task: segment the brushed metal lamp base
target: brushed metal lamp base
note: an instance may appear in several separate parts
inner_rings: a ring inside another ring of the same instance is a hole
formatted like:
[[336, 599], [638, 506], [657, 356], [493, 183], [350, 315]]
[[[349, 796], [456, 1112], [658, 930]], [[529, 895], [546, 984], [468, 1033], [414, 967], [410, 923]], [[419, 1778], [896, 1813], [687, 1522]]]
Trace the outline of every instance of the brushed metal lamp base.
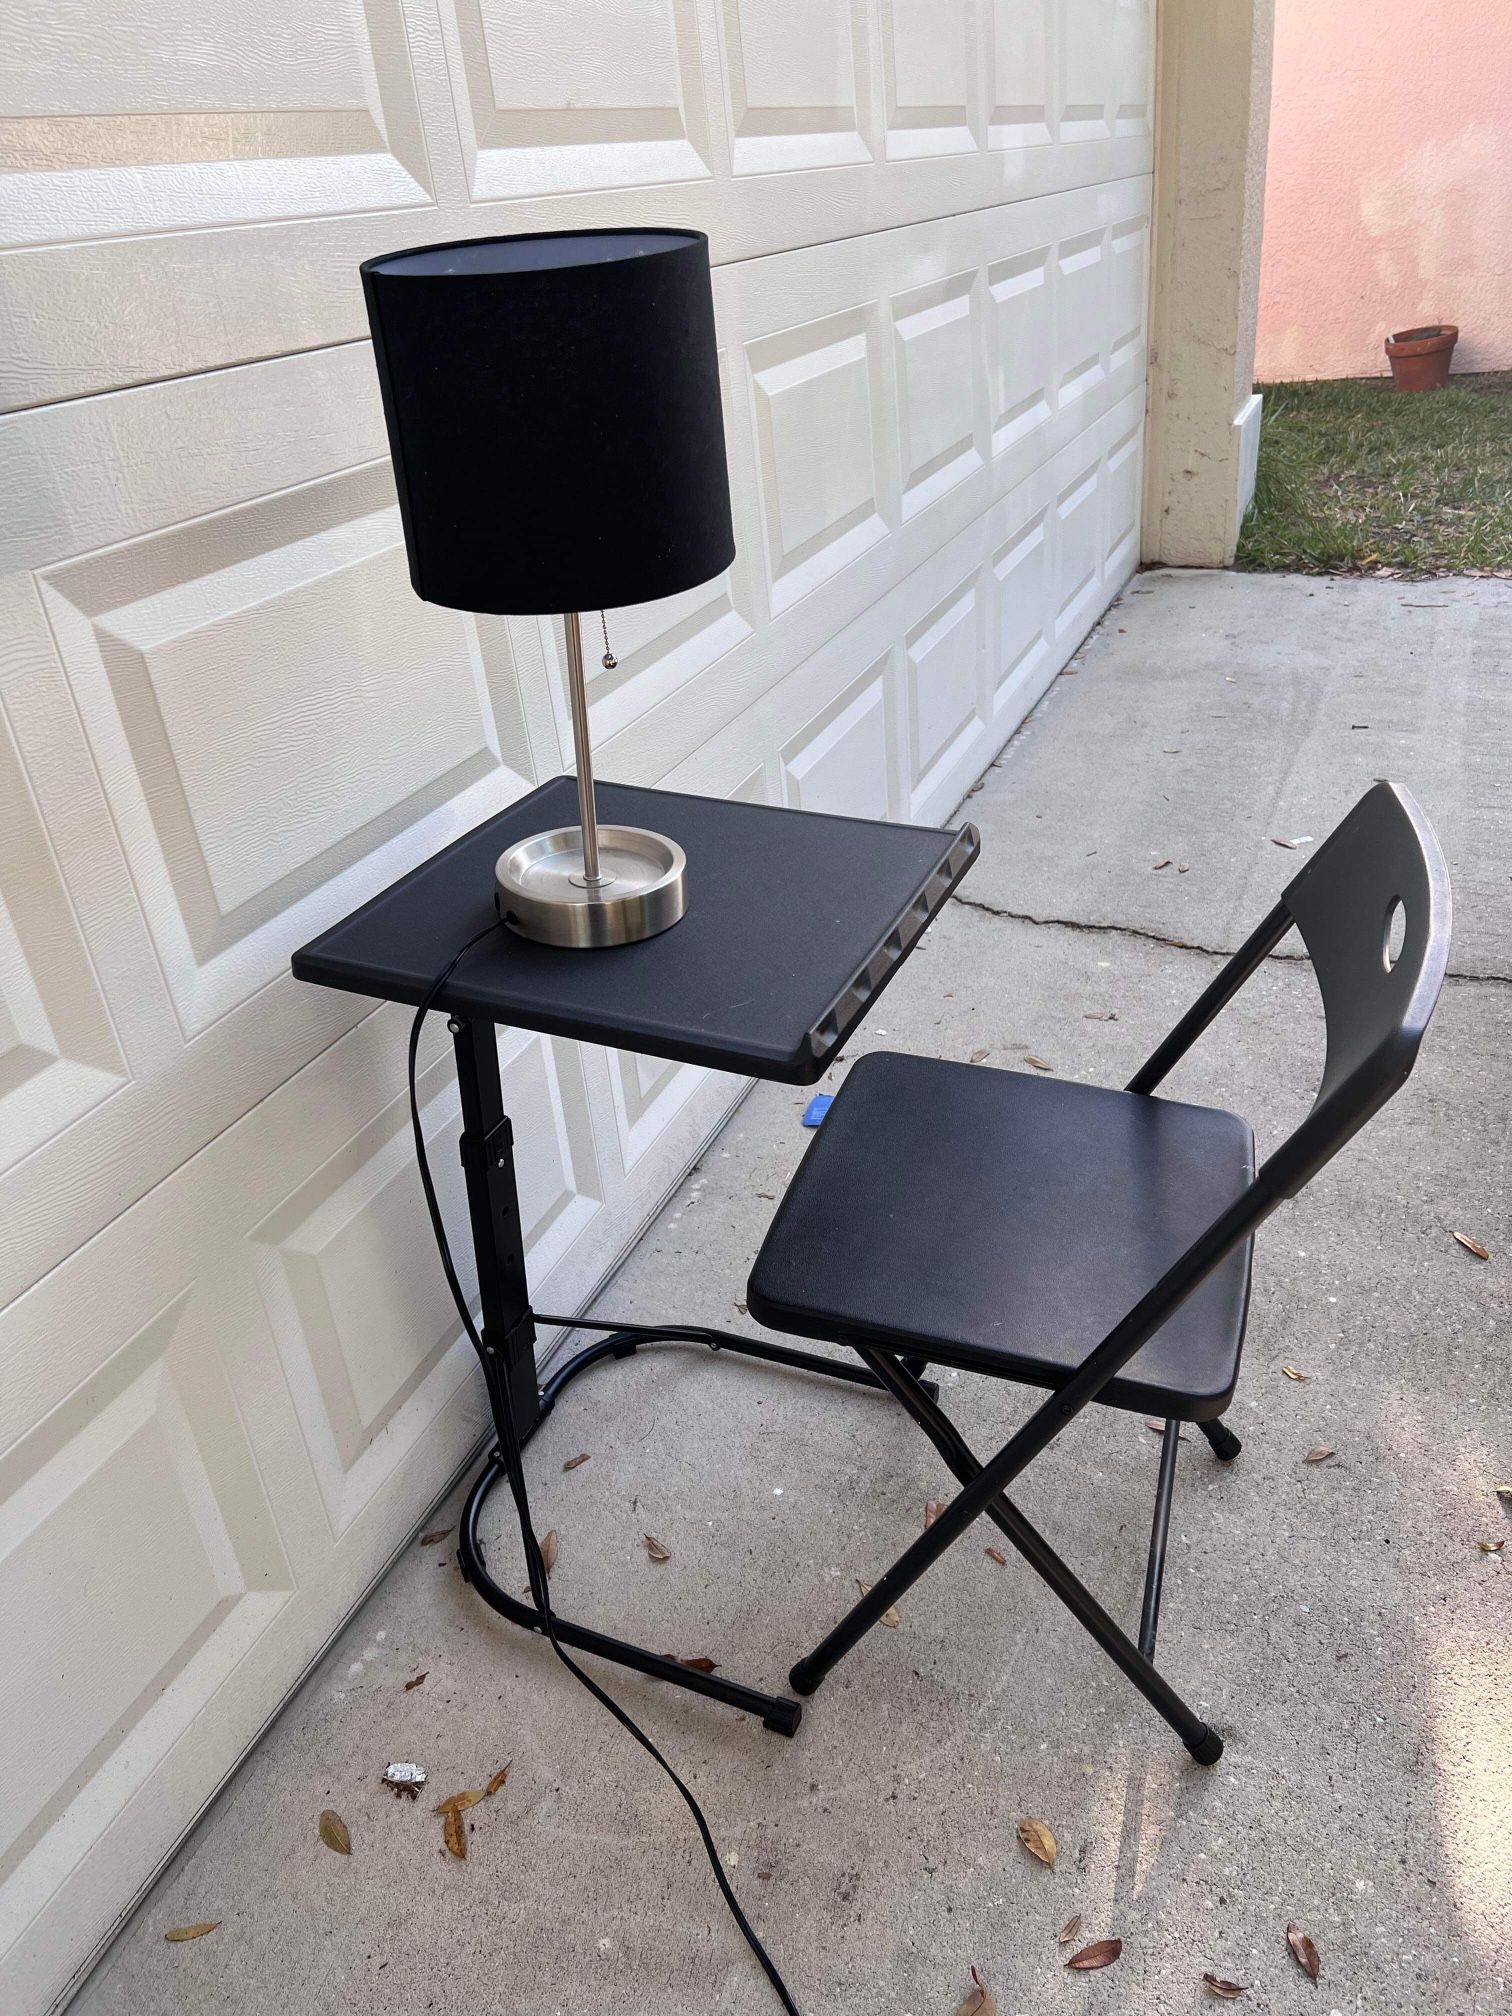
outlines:
[[589, 879], [581, 827], [562, 828], [534, 835], [501, 855], [496, 865], [495, 904], [502, 918], [518, 935], [544, 944], [583, 949], [624, 945], [652, 937], [676, 924], [684, 914], [686, 860], [683, 848], [663, 836], [635, 827], [607, 825], [596, 827], [597, 877]]
[[513, 846], [496, 861], [495, 904], [504, 922], [521, 937], [560, 947], [586, 949], [620, 946], [650, 938], [678, 923], [685, 911], [686, 857], [676, 842], [643, 829], [617, 825], [599, 826], [596, 814], [580, 624], [577, 612], [564, 615], [567, 684], [576, 761], [580, 825], [537, 834]]

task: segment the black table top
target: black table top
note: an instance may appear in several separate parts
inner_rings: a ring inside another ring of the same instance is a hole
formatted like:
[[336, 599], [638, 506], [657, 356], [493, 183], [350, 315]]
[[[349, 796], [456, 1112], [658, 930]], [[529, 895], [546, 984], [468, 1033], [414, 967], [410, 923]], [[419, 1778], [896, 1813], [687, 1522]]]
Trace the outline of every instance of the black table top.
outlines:
[[[435, 1004], [446, 1012], [792, 1083], [813, 1082], [825, 1069], [979, 853], [977, 830], [920, 828], [602, 783], [597, 794], [601, 820], [657, 830], [680, 843], [687, 855], [688, 905], [683, 920], [655, 938], [624, 947], [582, 950], [535, 945], [502, 928], [467, 953]], [[494, 862], [506, 848], [540, 830], [577, 824], [576, 782], [559, 776], [450, 845], [294, 954], [291, 968], [298, 979], [417, 1006], [457, 948], [493, 918]]]

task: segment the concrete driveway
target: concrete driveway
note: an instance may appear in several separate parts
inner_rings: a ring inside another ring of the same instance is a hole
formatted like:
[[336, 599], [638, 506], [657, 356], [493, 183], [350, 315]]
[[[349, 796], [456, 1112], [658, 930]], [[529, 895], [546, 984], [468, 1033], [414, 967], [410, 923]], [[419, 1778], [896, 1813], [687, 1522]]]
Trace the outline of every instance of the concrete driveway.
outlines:
[[[1512, 1539], [1509, 1343], [1509, 1058], [1512, 1054], [1512, 586], [1456, 580], [1417, 584], [1154, 573], [1137, 578], [968, 803], [984, 856], [853, 1046], [912, 1050], [1018, 1069], [1031, 1052], [1071, 1077], [1119, 1085], [1374, 776], [1409, 784], [1439, 827], [1456, 885], [1453, 971], [1412, 1085], [1258, 1240], [1254, 1310], [1233, 1422], [1246, 1446], [1228, 1468], [1192, 1433], [1179, 1472], [1159, 1659], [1227, 1737], [1222, 1764], [1203, 1772], [1019, 1561], [993, 1562], [985, 1526], [944, 1561], [815, 1696], [796, 1741], [616, 1671], [610, 1684], [695, 1786], [751, 1915], [812, 2016], [951, 2016], [977, 1966], [1004, 2016], [1056, 2011], [1198, 2012], [1205, 1970], [1247, 1984], [1250, 2011], [1498, 2012], [1512, 2001], [1512, 1560], [1478, 1544]], [[675, 2016], [776, 2008], [719, 1902], [685, 1812], [659, 1774], [550, 1657], [469, 1597], [444, 1547], [410, 1548], [200, 1826], [75, 2005], [90, 2016], [159, 2011]], [[919, 1433], [883, 1398], [669, 1347], [587, 1375], [531, 1445], [536, 1523], [562, 1535], [553, 1593], [567, 1613], [771, 1686], [908, 1540], [950, 1480]], [[756, 1089], [601, 1299], [609, 1314], [740, 1324], [748, 1263], [804, 1142], [797, 1091]], [[1094, 1409], [1025, 1476], [1020, 1502], [1132, 1629], [1159, 1446], [1138, 1417]], [[1321, 1061], [1322, 1025], [1309, 966], [1274, 958], [1169, 1084], [1174, 1094], [1247, 1112], [1266, 1147], [1307, 1107]], [[446, 1856], [429, 1802], [396, 1805], [377, 1780], [390, 1758], [423, 1762], [439, 1797], [513, 1763], [505, 1789], [477, 1810], [465, 1864]], [[996, 1446], [1030, 1404], [1014, 1389], [946, 1374], [945, 1399], [976, 1447]], [[1067, 1974], [1056, 1932], [1080, 1913], [1082, 1941], [1121, 1937], [1123, 1956], [1105, 1973]], [[1015, 1838], [1021, 1816], [1044, 1819], [1060, 1841], [1053, 1872]], [[1317, 1941], [1322, 1979], [1313, 1987], [1286, 1948], [1289, 1920]], [[516, 1569], [500, 1492], [489, 1561], [507, 1585]], [[349, 1823], [349, 1860], [315, 1838], [322, 1807]], [[216, 1933], [167, 1945], [165, 1929], [211, 1919]], [[422, 1523], [454, 1525], [455, 1499]]]

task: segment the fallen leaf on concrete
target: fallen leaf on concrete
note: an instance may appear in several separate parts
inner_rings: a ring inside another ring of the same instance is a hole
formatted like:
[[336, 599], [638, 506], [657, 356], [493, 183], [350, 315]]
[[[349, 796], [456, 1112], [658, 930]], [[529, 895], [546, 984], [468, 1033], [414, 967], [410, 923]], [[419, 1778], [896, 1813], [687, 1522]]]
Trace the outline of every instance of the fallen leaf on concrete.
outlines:
[[1470, 1236], [1455, 1230], [1451, 1235], [1459, 1245], [1479, 1260], [1488, 1261], [1490, 1257], [1489, 1251], [1482, 1243]]
[[570, 1472], [590, 1460], [590, 1452], [582, 1452], [564, 1461], [562, 1468], [564, 1472]]
[[1248, 1992], [1247, 1986], [1205, 1972], [1201, 1978], [1204, 1988], [1211, 1994], [1221, 1999], [1234, 2000]]
[[643, 1543], [651, 1561], [661, 1563], [670, 1560], [671, 1552], [658, 1539], [648, 1534], [643, 1534]]
[[1289, 1364], [1283, 1364], [1281, 1369], [1285, 1377], [1297, 1383], [1305, 1383], [1310, 1379], [1310, 1375]]
[[1069, 1943], [1075, 1938], [1081, 1927], [1082, 1921], [1082, 1914], [1078, 1912], [1072, 1916], [1060, 1930], [1057, 1935], [1057, 1943], [1061, 1945]]
[[434, 1809], [437, 1814], [448, 1817], [466, 1810], [488, 1796], [483, 1790], [468, 1789], [449, 1796], [438, 1803]]
[[758, 1192], [757, 1195], [761, 1201], [775, 1201], [775, 1193]]
[[[1149, 1431], [1163, 1436], [1166, 1423], [1158, 1417], [1145, 1417], [1144, 1424]], [[1187, 1439], [1183, 1428], [1178, 1433], [1178, 1441]]]
[[946, 1507], [946, 1501], [932, 1501], [926, 1503], [923, 1522], [926, 1531], [944, 1511]]
[[1025, 1061], [1036, 1070], [1047, 1072], [1052, 1071], [1054, 1067], [1050, 1062], [1034, 1054], [1026, 1054]]
[[1183, 875], [1189, 872], [1190, 864], [1186, 863], [1177, 863], [1177, 871], [1179, 875]]
[[1117, 1011], [1113, 1010], [1085, 1011], [1082, 1019], [1087, 1019], [1110, 1022], [1118, 1019]]
[[466, 1828], [460, 1809], [446, 1812], [443, 1828], [443, 1839], [447, 1851], [456, 1859], [467, 1859], [467, 1839]]
[[[888, 1628], [898, 1628], [901, 1621], [899, 1612], [895, 1606], [889, 1606], [881, 1614], [877, 1622]], [[857, 1589], [864, 1595], [869, 1594], [873, 1585], [857, 1578]]]
[[985, 1555], [999, 1565], [1007, 1566], [1007, 1557], [994, 1546], [986, 1546], [984, 1550]]
[[319, 1839], [329, 1848], [342, 1855], [350, 1855], [352, 1851], [350, 1835], [345, 1823], [332, 1809], [325, 1809], [320, 1816], [318, 1826]]
[[484, 1797], [492, 1797], [501, 1789], [507, 1781], [511, 1767], [511, 1763], [507, 1763], [491, 1777], [484, 1791]]
[[716, 1662], [704, 1655], [686, 1656], [671, 1654], [662, 1655], [675, 1663], [688, 1669], [705, 1674], [710, 1674], [719, 1669]]
[[1487, 1554], [1501, 1554], [1506, 1544], [1503, 1539], [1489, 1540], [1482, 1540], [1477, 1543], [1480, 1551]]
[[1288, 1923], [1286, 1930], [1287, 1942], [1298, 1964], [1313, 1982], [1319, 1979], [1320, 1961], [1317, 1949], [1312, 1938], [1293, 1923]]
[[1333, 1448], [1326, 1446], [1318, 1446], [1308, 1451], [1302, 1460], [1307, 1464], [1315, 1464], [1324, 1462], [1333, 1458], [1336, 1452]]
[[954, 2012], [954, 2016], [997, 2016], [996, 2001], [973, 1965], [970, 1970], [973, 1984]]
[[558, 1557], [560, 1544], [557, 1529], [550, 1529], [539, 1543], [540, 1551], [545, 1572], [548, 1576], [552, 1573]]
[[423, 1671], [404, 1684], [404, 1691], [412, 1691], [420, 1686], [428, 1676], [428, 1670]]
[[436, 1544], [447, 1538], [452, 1529], [448, 1527], [443, 1529], [437, 1529], [422, 1535], [419, 1544], [423, 1547], [428, 1547]]
[[985, 1060], [990, 1053], [989, 1049], [984, 1047], [973, 1050], [968, 1061], [974, 1064]]
[[210, 1921], [173, 1928], [164, 1933], [165, 1941], [169, 1943], [180, 1943], [201, 1938], [216, 1930], [221, 1921]]
[[1037, 1818], [1025, 1817], [1018, 1821], [1016, 1829], [1018, 1838], [1030, 1853], [1047, 1866], [1054, 1869], [1059, 1849], [1055, 1836], [1046, 1823]]
[[1068, 1969], [1079, 1971], [1095, 1971], [1111, 1965], [1121, 1956], [1123, 1941], [1114, 1937], [1093, 1942], [1071, 1957], [1065, 1964]]
[[1295, 850], [1298, 843], [1291, 839], [1272, 836], [1273, 844], [1284, 849]]
[[1172, 864], [1169, 857], [1153, 863], [1153, 872], [1158, 872], [1171, 866]]

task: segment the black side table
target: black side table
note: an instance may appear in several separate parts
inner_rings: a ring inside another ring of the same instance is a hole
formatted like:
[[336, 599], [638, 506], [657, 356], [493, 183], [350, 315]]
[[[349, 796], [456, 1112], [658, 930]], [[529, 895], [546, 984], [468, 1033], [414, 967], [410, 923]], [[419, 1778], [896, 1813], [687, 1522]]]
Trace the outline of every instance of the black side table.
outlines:
[[[970, 824], [953, 833], [607, 784], [598, 787], [601, 818], [665, 833], [683, 846], [689, 862], [689, 909], [681, 923], [656, 938], [625, 947], [581, 952], [530, 943], [501, 928], [472, 949], [434, 1003], [450, 1017], [461, 1097], [463, 1162], [481, 1301], [482, 1364], [495, 1426], [505, 1441], [502, 1381], [506, 1381], [522, 1443], [551, 1410], [567, 1383], [600, 1359], [625, 1357], [649, 1339], [698, 1343], [866, 1386], [880, 1383], [863, 1367], [724, 1331], [679, 1325], [609, 1332], [538, 1383], [509, 1118], [504, 1114], [494, 1025], [506, 1024], [797, 1085], [818, 1080], [978, 855], [979, 837]], [[458, 947], [492, 920], [494, 859], [513, 842], [576, 819], [575, 781], [559, 776], [442, 851], [293, 955], [297, 979], [417, 1007]], [[788, 1736], [797, 1729], [801, 1707], [556, 1617], [561, 1642], [741, 1708]], [[465, 1578], [494, 1609], [528, 1630], [544, 1628], [536, 1607], [507, 1593], [487, 1574], [477, 1533], [481, 1504], [505, 1471], [496, 1448], [472, 1489], [460, 1525], [459, 1561]]]

